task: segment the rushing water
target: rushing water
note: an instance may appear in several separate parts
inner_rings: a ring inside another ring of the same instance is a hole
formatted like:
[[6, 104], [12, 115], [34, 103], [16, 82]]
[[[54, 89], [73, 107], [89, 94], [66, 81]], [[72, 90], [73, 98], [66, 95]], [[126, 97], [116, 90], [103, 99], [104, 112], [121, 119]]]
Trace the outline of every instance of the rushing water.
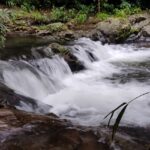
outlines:
[[[137, 48], [136, 46], [128, 45], [103, 45], [99, 42], [95, 42], [85, 37], [74, 42], [70, 47], [73, 54], [77, 57], [79, 61], [83, 63], [86, 69], [76, 73], [72, 73], [68, 65], [63, 58], [57, 55], [50, 59], [48, 58], [41, 58], [26, 62], [27, 61], [0, 61], [0, 70], [2, 74], [1, 81], [18, 93], [36, 99], [54, 107], [50, 111], [65, 118], [68, 118], [75, 123], [85, 125], [98, 125], [107, 121], [103, 119], [106, 114], [123, 102], [126, 102], [143, 93], [150, 91], [150, 48]], [[146, 126], [150, 125], [150, 95], [145, 95], [134, 102], [128, 107], [124, 117], [121, 124], [130, 125]]]

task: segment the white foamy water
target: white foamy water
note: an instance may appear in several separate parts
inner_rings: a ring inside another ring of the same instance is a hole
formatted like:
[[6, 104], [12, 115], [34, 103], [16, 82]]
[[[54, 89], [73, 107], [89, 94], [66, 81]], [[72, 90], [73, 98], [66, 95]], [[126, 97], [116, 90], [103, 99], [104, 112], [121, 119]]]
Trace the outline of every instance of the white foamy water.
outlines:
[[[147, 77], [145, 81], [140, 82], [139, 79], [141, 76], [136, 75], [136, 70], [140, 68], [141, 72], [145, 71], [146, 76], [150, 75], [150, 65], [142, 65], [150, 60], [150, 48], [135, 48], [134, 46], [122, 45], [103, 45], [99, 42], [95, 42], [85, 38], [82, 38], [75, 42], [74, 46], [71, 46], [72, 52], [78, 59], [79, 61], [83, 63], [86, 69], [77, 73], [72, 73], [69, 67], [62, 57], [56, 56], [51, 59], [46, 58], [37, 60], [29, 64], [26, 62], [20, 62], [26, 64], [21, 67], [11, 62], [1, 62], [0, 66], [8, 66], [6, 67], [1, 67], [5, 84], [12, 88], [17, 92], [36, 99], [45, 103], [54, 106], [50, 111], [64, 118], [68, 118], [75, 123], [85, 125], [98, 125], [101, 123], [105, 123], [108, 121], [103, 119], [105, 115], [115, 108], [123, 102], [126, 102], [143, 93], [150, 91], [149, 77]], [[150, 95], [145, 95], [134, 102], [128, 107], [124, 117], [123, 116], [122, 124], [129, 125], [133, 125], [146, 126], [150, 125]], [[123, 74], [126, 74], [127, 81], [123, 83], [120, 82], [120, 78], [124, 78]], [[132, 68], [134, 76], [127, 76], [128, 70]], [[113, 77], [114, 73], [118, 75], [115, 79]], [[137, 79], [134, 77], [138, 76], [138, 79]]]

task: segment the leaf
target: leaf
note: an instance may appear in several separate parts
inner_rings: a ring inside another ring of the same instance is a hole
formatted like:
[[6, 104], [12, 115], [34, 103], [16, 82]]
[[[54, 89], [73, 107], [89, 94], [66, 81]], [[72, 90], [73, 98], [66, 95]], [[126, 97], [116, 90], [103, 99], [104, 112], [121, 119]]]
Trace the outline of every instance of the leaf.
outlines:
[[128, 103], [123, 103], [109, 113], [103, 118], [105, 119], [110, 115], [111, 115], [109, 121], [110, 122], [113, 116], [114, 112], [120, 108], [121, 107], [127, 104]]
[[109, 119], [108, 124], [108, 128], [110, 125], [110, 123], [112, 118], [114, 114], [114, 113], [113, 111]]
[[115, 134], [117, 130], [121, 120], [128, 105], [127, 103], [122, 109], [118, 115], [117, 119], [116, 120], [114, 125], [113, 126], [112, 141], [114, 138]]
[[145, 92], [147, 93], [144, 93], [136, 97], [128, 102], [128, 104], [141, 97], [150, 93], [150, 92]]
[[108, 122], [108, 126], [110, 126], [110, 123], [113, 116], [116, 110], [117, 110], [123, 106], [124, 106], [118, 115], [116, 120], [113, 126], [112, 141], [114, 138], [115, 134], [117, 130], [121, 120], [128, 105], [132, 102], [141, 97], [145, 95], [150, 94], [150, 92], [145, 92], [147, 93], [144, 93], [127, 102], [125, 102], [120, 105], [112, 111], [105, 116], [104, 119], [105, 119], [110, 115], [111, 115]]

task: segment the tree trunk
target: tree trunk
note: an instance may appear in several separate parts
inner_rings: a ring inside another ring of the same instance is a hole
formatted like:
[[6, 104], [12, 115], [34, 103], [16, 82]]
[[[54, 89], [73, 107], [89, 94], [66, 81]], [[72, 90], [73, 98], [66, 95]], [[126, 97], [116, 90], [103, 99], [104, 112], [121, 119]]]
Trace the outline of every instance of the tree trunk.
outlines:
[[98, 0], [98, 2], [97, 7], [99, 13], [100, 11], [100, 0]]

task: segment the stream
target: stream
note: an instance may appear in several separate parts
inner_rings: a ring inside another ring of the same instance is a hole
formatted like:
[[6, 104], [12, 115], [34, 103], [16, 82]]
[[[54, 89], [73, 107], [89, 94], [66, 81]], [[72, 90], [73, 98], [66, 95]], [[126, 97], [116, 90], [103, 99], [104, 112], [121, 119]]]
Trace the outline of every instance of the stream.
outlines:
[[[1, 56], [0, 67], [0, 81], [19, 94], [25, 96], [35, 99], [39, 102], [53, 106], [47, 112], [51, 112], [63, 118], [71, 120], [75, 124], [90, 126], [97, 126], [101, 124], [106, 124], [108, 120], [104, 120], [104, 116], [122, 103], [130, 100], [146, 92], [150, 92], [150, 47], [145, 47], [134, 44], [110, 45], [106, 44], [102, 45], [100, 41], [96, 42], [86, 38], [81, 38], [66, 45], [71, 51], [72, 54], [84, 65], [85, 69], [77, 72], [72, 72], [69, 66], [62, 56], [55, 55], [50, 58], [43, 56], [36, 52], [36, 49], [42, 49], [47, 53], [51, 53], [51, 49], [46, 47], [47, 43], [42, 41], [40, 45], [36, 40], [31, 41], [29, 40], [27, 44], [22, 44], [22, 42], [14, 43], [20, 46], [13, 47], [8, 44], [4, 50], [6, 52], [5, 57]], [[150, 95], [146, 95], [141, 97], [129, 105], [121, 122], [122, 126], [133, 126], [148, 127], [150, 124]], [[27, 110], [28, 110], [30, 106], [23, 105], [17, 108]], [[11, 57], [7, 55], [7, 51], [11, 51]], [[29, 54], [35, 57], [26, 59]], [[21, 53], [23, 50], [28, 52], [25, 54]], [[116, 118], [117, 114], [115, 114], [113, 120]]]

